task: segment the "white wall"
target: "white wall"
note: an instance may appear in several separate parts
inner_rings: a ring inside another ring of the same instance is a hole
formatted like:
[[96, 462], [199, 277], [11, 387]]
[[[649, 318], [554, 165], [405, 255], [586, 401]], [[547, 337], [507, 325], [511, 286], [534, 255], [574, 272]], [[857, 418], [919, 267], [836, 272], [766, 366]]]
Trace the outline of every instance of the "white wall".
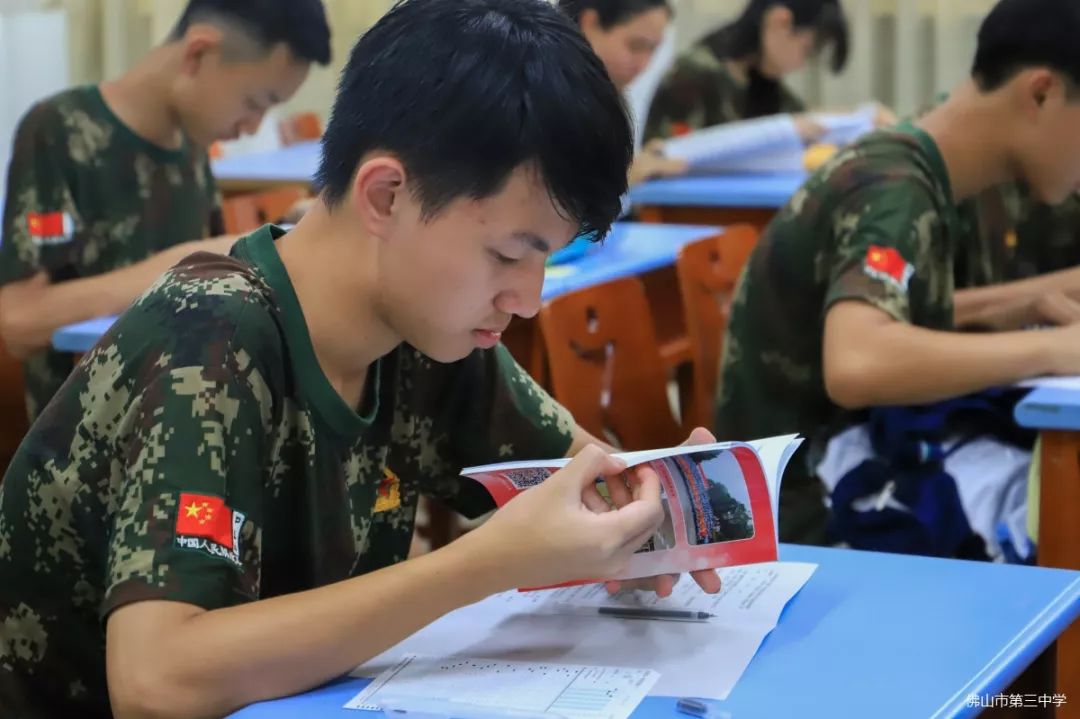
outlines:
[[0, 5], [0, 166], [3, 170], [0, 180], [0, 198], [5, 197], [7, 172], [13, 135], [18, 120], [34, 102], [63, 88], [70, 84], [66, 55], [55, 50], [67, 46], [66, 15], [61, 10], [43, 11], [17, 10], [9, 9], [14, 0], [0, 0], [5, 5]]

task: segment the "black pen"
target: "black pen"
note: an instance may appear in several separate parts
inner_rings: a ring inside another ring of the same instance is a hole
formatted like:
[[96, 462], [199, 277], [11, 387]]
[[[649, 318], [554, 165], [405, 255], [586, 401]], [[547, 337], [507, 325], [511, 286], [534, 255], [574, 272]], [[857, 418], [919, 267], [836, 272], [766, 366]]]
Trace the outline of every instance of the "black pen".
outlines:
[[596, 608], [597, 613], [601, 615], [629, 619], [650, 619], [677, 621], [706, 622], [715, 615], [702, 611], [664, 609], [645, 607], [614, 607], [602, 606]]

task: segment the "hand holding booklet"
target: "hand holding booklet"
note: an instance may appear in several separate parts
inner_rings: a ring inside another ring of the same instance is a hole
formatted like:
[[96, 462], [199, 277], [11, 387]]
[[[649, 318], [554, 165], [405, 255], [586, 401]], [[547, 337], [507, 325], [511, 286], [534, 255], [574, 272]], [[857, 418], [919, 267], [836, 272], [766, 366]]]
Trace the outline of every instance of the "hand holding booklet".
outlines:
[[[596, 579], [619, 580], [777, 560], [778, 538], [777, 520], [780, 480], [786, 465], [803, 440], [793, 434], [755, 441], [716, 443], [619, 454], [629, 467], [648, 464], [659, 476], [664, 519], [660, 529], [637, 551], [621, 575]], [[571, 460], [563, 459], [522, 461], [467, 468], [461, 474], [480, 482], [501, 507], [520, 492], [540, 483]], [[603, 482], [598, 479], [600, 491], [604, 492]]]

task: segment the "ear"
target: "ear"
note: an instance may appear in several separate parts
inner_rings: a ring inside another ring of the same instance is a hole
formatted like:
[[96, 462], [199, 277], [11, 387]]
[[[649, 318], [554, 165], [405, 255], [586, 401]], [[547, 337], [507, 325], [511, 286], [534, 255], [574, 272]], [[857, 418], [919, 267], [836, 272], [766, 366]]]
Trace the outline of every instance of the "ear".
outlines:
[[600, 18], [598, 12], [592, 8], [588, 8], [583, 11], [580, 18], [580, 27], [583, 34], [593, 33], [601, 29]]
[[194, 75], [198, 73], [208, 55], [219, 51], [224, 40], [224, 35], [218, 28], [207, 24], [195, 24], [188, 28], [180, 42], [183, 50], [181, 64], [182, 72], [189, 75]]
[[1017, 89], [1021, 104], [1026, 114], [1035, 114], [1046, 105], [1048, 100], [1055, 99], [1061, 95], [1064, 100], [1065, 87], [1058, 77], [1049, 68], [1034, 68], [1021, 73], [1016, 79]]
[[382, 155], [363, 162], [357, 171], [352, 186], [352, 201], [354, 210], [367, 230], [375, 236], [385, 236], [399, 221], [408, 191], [406, 171], [401, 162], [394, 156]]
[[788, 33], [792, 32], [794, 25], [794, 15], [790, 9], [782, 5], [772, 5], [766, 12], [763, 18], [762, 25], [762, 31], [784, 31]]

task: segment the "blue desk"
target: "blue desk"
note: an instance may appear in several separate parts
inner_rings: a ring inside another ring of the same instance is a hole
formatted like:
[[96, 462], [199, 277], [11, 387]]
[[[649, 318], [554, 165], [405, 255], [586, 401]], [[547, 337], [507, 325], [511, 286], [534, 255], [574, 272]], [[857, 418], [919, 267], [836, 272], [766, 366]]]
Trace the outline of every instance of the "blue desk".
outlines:
[[[721, 232], [721, 228], [697, 226], [660, 226], [641, 223], [617, 223], [608, 237], [575, 262], [549, 269], [542, 291], [542, 297], [545, 301], [564, 293], [620, 277], [644, 273], [673, 264], [680, 248], [689, 242]], [[58, 350], [82, 353], [90, 349], [111, 325], [115, 321], [114, 317], [96, 319], [62, 328], [53, 333], [52, 344]]]
[[656, 180], [641, 184], [631, 190], [630, 199], [640, 219], [647, 222], [678, 224], [729, 225], [739, 223], [749, 223], [760, 229], [768, 223], [777, 210], [784, 206], [806, 179], [803, 173], [779, 174], [739, 174], [716, 176], [691, 176]]
[[66, 352], [83, 353], [90, 349], [112, 325], [117, 317], [102, 317], [64, 327], [53, 333], [52, 344], [55, 349]]
[[212, 170], [219, 185], [224, 191], [250, 191], [270, 188], [281, 185], [310, 184], [319, 164], [321, 153], [320, 144], [317, 140], [299, 143], [270, 152], [255, 153], [223, 158], [212, 162]]
[[686, 225], [668, 226], [645, 223], [616, 223], [608, 237], [601, 243], [597, 243], [587, 254], [574, 262], [549, 268], [542, 288], [542, 299], [546, 301], [572, 291], [622, 277], [642, 274], [660, 268], [673, 265], [681, 248], [688, 243], [722, 232], [720, 227]]
[[775, 210], [783, 206], [808, 177], [802, 173], [786, 174], [754, 174], [711, 176], [692, 176], [654, 180], [639, 185], [631, 190], [630, 197], [633, 204], [667, 206], [690, 206], [720, 208], [761, 208]]
[[[1038, 561], [1040, 565], [1080, 570], [1080, 521], [1077, 516], [1080, 511], [1080, 391], [1062, 388], [1042, 387], [1031, 391], [1016, 407], [1015, 416], [1019, 425], [1040, 430], [1040, 471]], [[1080, 625], [1065, 634], [1057, 644], [1057, 685], [1059, 690], [1074, 696], [1080, 696]], [[1075, 706], [1069, 716], [1080, 716], [1080, 706]]]
[[[969, 696], [1000, 693], [1080, 615], [1080, 572], [783, 545], [782, 559], [819, 563], [819, 569], [784, 612], [780, 624], [768, 638], [727, 701], [720, 704], [736, 719], [800, 717], [900, 719], [976, 716], [978, 709], [967, 706]], [[269, 719], [281, 717], [362, 717], [342, 707], [368, 680], [346, 679], [302, 695], [254, 705], [231, 715], [236, 719]], [[635, 719], [675, 719], [674, 700], [650, 696], [633, 715]]]

